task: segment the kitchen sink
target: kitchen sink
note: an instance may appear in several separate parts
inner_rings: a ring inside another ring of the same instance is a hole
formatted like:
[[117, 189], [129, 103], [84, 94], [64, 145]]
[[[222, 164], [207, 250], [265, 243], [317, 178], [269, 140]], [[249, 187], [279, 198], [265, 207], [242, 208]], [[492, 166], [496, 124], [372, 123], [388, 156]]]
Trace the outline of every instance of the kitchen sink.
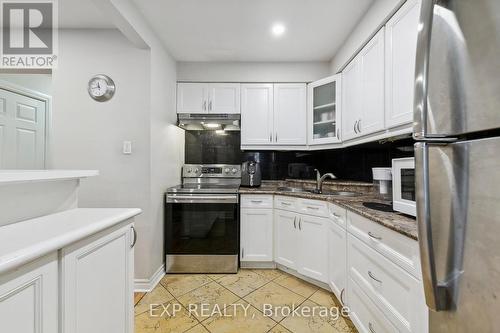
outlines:
[[318, 194], [329, 196], [335, 196], [352, 197], [356, 197], [361, 195], [361, 194], [357, 192], [343, 191], [323, 191], [320, 193], [316, 190], [310, 190], [309, 192], [313, 193]]
[[308, 192], [308, 190], [302, 189], [304, 188], [288, 187], [278, 187], [277, 190], [283, 192]]

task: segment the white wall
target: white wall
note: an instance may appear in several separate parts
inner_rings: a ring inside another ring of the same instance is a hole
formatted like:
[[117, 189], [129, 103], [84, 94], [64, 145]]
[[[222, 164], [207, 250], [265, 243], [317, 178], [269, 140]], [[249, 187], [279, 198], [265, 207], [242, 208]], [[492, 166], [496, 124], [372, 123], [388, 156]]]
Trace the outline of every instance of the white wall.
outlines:
[[[118, 30], [60, 30], [59, 35], [59, 66], [53, 72], [53, 111], [52, 138], [50, 148], [50, 168], [67, 169], [96, 169], [100, 171], [100, 176], [87, 179], [81, 186], [80, 195], [80, 207], [140, 207], [144, 212], [136, 218], [137, 229], [143, 229], [150, 224], [151, 215], [150, 202], [150, 97], [150, 51], [135, 48]], [[110, 101], [102, 103], [92, 100], [87, 93], [87, 82], [96, 73], [108, 74], [116, 83], [116, 94]], [[123, 155], [121, 151], [123, 140], [130, 140], [133, 144], [133, 155]]]
[[183, 81], [242, 82], [310, 82], [328, 76], [330, 72], [329, 62], [260, 62], [178, 62], [177, 69], [177, 80]]
[[353, 55], [357, 53], [362, 47], [379, 29], [385, 22], [400, 6], [406, 0], [375, 0], [365, 14], [360, 20], [344, 42], [340, 49], [336, 53], [330, 63], [330, 72], [333, 74], [337, 73], [345, 65], [346, 65]]

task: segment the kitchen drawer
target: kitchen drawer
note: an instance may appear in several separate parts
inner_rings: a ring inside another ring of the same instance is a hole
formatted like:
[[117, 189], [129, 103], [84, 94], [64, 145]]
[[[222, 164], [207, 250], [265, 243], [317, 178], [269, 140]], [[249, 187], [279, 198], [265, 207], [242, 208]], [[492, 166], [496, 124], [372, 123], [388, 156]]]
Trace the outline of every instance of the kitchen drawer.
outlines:
[[290, 211], [299, 212], [299, 203], [298, 205], [299, 200], [298, 198], [283, 196], [275, 196], [274, 201], [274, 207], [277, 209], [287, 210]]
[[240, 206], [242, 208], [268, 208], [272, 209], [273, 207], [273, 195], [241, 195], [241, 199]]
[[350, 279], [357, 283], [357, 284], [383, 312], [388, 319], [402, 332], [410, 332], [419, 333], [424, 332], [422, 326], [425, 321], [425, 308], [423, 290], [421, 282], [355, 237], [349, 234], [348, 239], [348, 272]]
[[349, 280], [348, 295], [350, 314], [350, 318], [353, 322], [360, 333], [377, 333], [400, 332], [390, 322], [361, 289], [353, 280]]
[[357, 214], [347, 211], [347, 224], [349, 232], [386, 257], [391, 261], [404, 269], [421, 281], [421, 275], [419, 249], [417, 241], [398, 233], [390, 229]]
[[299, 208], [301, 213], [303, 214], [321, 217], [330, 217], [329, 214], [328, 207], [328, 203], [324, 201], [317, 200], [301, 199], [299, 202]]
[[328, 208], [330, 216], [330, 218], [343, 228], [347, 228], [346, 227], [347, 212], [346, 209], [331, 203], [328, 203]]

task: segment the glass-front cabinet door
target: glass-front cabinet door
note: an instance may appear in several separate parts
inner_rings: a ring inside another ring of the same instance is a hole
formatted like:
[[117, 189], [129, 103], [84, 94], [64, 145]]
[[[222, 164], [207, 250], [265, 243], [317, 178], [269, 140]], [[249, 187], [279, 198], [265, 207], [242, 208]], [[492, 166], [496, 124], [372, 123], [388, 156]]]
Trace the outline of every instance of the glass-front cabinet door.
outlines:
[[310, 83], [308, 87], [309, 105], [308, 109], [309, 119], [309, 126], [308, 137], [310, 145], [337, 143], [341, 142], [341, 130], [340, 126], [341, 122], [340, 96], [341, 82], [340, 74], [332, 76]]

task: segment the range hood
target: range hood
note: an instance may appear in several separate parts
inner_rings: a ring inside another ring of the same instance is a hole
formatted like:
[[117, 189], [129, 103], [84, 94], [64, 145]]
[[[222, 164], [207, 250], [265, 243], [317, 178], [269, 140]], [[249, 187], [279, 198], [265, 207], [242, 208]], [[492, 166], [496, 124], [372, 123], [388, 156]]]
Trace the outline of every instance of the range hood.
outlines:
[[178, 114], [178, 120], [177, 125], [183, 129], [192, 131], [209, 130], [240, 131], [240, 114]]

